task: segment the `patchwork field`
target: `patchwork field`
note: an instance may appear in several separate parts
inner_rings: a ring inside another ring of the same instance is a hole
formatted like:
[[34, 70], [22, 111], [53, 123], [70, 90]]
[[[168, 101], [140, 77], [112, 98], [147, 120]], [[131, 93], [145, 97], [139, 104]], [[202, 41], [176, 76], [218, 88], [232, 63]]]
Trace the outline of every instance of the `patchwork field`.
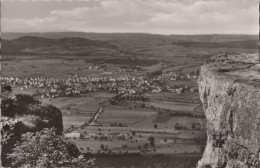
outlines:
[[[70, 129], [75, 127], [79, 127], [90, 120], [92, 115], [96, 112], [99, 107], [103, 106], [103, 111], [96, 121], [95, 125], [85, 127], [77, 131], [85, 137], [81, 138], [72, 139], [82, 151], [88, 153], [88, 152], [95, 153], [100, 152], [100, 145], [102, 144], [109, 149], [108, 150], [116, 153], [128, 151], [129, 152], [144, 152], [161, 154], [184, 153], [200, 153], [201, 146], [196, 139], [203, 139], [205, 142], [205, 117], [196, 118], [192, 116], [182, 115], [183, 114], [203, 114], [200, 104], [180, 102], [159, 101], [146, 103], [146, 107], [140, 107], [139, 103], [123, 102], [117, 105], [111, 105], [108, 100], [115, 95], [113, 94], [104, 94], [99, 92], [82, 95], [82, 97], [66, 98], [59, 98], [45, 101], [54, 105], [61, 109], [63, 113], [63, 121], [65, 129]], [[150, 150], [144, 150], [144, 144], [149, 143], [148, 138], [152, 136], [155, 140], [155, 147]], [[181, 126], [182, 128], [176, 128], [176, 124]], [[179, 112], [176, 116], [175, 112]]]
[[[144, 107], [138, 103], [132, 102], [122, 102], [116, 105], [110, 105], [109, 100], [116, 94], [99, 92], [95, 92], [93, 93], [84, 94], [79, 97], [63, 97], [52, 99], [42, 99], [45, 103], [49, 103], [59, 108], [63, 114], [63, 122], [65, 130], [76, 130], [85, 137], [83, 138], [76, 137], [71, 139], [78, 147], [82, 152], [89, 153], [97, 153], [101, 151], [100, 146], [102, 144], [107, 148], [106, 150], [118, 153], [123, 152], [161, 154], [186, 153], [201, 153], [201, 144], [196, 140], [199, 139], [205, 141], [205, 117], [194, 117], [192, 115], [203, 113], [200, 104], [185, 102], [176, 102], [168, 101], [167, 97], [172, 95], [165, 96], [165, 101], [159, 101], [158, 97], [153, 96], [154, 101], [146, 103]], [[99, 107], [103, 107], [103, 111], [98, 117], [94, 125], [85, 127], [81, 129], [77, 129], [90, 120]], [[144, 147], [148, 142], [148, 145], [150, 136], [154, 138], [155, 147], [149, 148]], [[22, 91], [30, 93], [30, 89]], [[177, 129], [176, 125], [182, 126]], [[22, 93], [19, 88], [17, 92]]]
[[152, 106], [156, 108], [164, 109], [173, 111], [188, 112], [193, 112], [194, 108], [198, 105], [194, 104], [180, 103], [165, 101], [161, 102], [150, 102], [145, 104]]

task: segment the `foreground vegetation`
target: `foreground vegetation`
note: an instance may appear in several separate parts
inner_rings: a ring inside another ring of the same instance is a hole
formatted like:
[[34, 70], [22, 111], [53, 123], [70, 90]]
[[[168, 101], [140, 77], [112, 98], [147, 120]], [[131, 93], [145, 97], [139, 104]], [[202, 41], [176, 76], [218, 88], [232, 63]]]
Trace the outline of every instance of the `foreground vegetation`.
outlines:
[[45, 129], [41, 131], [34, 133], [27, 133], [22, 136], [22, 142], [18, 142], [15, 146], [14, 150], [9, 156], [12, 160], [12, 166], [17, 167], [36, 167], [41, 168], [46, 167], [50, 168], [55, 167], [61, 167], [94, 168], [94, 160], [92, 159], [87, 160], [84, 156], [79, 153], [78, 149], [74, 145], [69, 142], [61, 135], [57, 135], [54, 129], [51, 129]]

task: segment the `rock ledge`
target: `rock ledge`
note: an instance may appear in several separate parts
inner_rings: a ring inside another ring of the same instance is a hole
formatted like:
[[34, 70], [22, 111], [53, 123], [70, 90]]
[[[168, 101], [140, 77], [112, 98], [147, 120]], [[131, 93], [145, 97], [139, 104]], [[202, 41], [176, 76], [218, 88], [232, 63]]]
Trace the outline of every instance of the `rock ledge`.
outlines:
[[198, 81], [200, 96], [206, 116], [207, 124], [207, 144], [202, 158], [198, 163], [197, 168], [260, 168], [260, 70], [259, 58], [258, 54], [243, 54], [241, 55], [220, 55], [210, 58], [201, 68], [201, 72]]

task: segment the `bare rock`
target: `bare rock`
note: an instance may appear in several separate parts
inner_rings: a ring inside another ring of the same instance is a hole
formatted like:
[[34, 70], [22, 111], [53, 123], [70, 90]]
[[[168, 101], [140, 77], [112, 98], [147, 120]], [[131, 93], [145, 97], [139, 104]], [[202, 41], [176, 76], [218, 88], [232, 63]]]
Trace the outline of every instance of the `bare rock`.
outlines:
[[249, 55], [243, 54], [241, 55], [222, 55], [216, 56], [207, 61], [201, 68], [201, 72], [198, 81], [200, 96], [206, 116], [207, 124], [207, 144], [202, 158], [198, 163], [197, 168], [260, 168], [260, 74], [259, 69], [260, 67], [258, 54], [253, 54]]

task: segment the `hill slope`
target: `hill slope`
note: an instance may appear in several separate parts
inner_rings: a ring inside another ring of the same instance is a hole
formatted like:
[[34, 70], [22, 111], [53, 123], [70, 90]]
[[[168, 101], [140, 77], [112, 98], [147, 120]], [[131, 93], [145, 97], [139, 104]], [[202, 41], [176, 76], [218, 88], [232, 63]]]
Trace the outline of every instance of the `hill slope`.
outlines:
[[109, 49], [115, 49], [116, 47], [112, 45], [107, 42], [95, 40], [91, 40], [77, 37], [69, 38], [54, 39], [41, 37], [25, 36], [17, 39], [11, 40], [2, 40], [2, 54], [4, 55], [15, 54], [40, 54], [55, 53], [60, 54], [58, 53], [68, 54], [79, 53], [82, 51], [90, 49], [88, 48]]
[[58, 32], [32, 33], [13, 33], [9, 32], [11, 33], [2, 33], [2, 39], [11, 40], [23, 37], [24, 36], [29, 36], [40, 37], [56, 39], [65, 38], [77, 37], [90, 39], [95, 40], [120, 40], [132, 38], [139, 39], [147, 38], [154, 39], [159, 39], [157, 38], [164, 39], [170, 39], [176, 41], [185, 41], [216, 42], [233, 41], [254, 40], [258, 40], [258, 35], [223, 35], [219, 34], [197, 35], [161, 35], [157, 34], [135, 33], [97, 33], [75, 32]]
[[187, 47], [200, 50], [200, 48], [209, 49], [217, 49], [221, 48], [230, 49], [258, 49], [258, 36], [252, 35], [162, 35], [138, 33], [94, 33], [72, 32], [52, 32], [48, 33], [6, 33], [2, 34], [3, 39], [10, 39], [8, 40], [2, 40], [2, 55], [9, 55], [13, 54], [20, 55], [29, 55], [27, 54], [35, 55], [39, 54], [66, 55], [91, 56], [113, 56], [121, 54], [122, 55], [145, 55], [151, 57], [148, 55], [170, 55], [177, 52], [182, 51], [181, 47], [187, 48]]
[[250, 49], [256, 49], [258, 46], [258, 40], [247, 40], [245, 41], [238, 41], [220, 42], [173, 42], [172, 44], [174, 45], [186, 47], [199, 48], [233, 48]]

